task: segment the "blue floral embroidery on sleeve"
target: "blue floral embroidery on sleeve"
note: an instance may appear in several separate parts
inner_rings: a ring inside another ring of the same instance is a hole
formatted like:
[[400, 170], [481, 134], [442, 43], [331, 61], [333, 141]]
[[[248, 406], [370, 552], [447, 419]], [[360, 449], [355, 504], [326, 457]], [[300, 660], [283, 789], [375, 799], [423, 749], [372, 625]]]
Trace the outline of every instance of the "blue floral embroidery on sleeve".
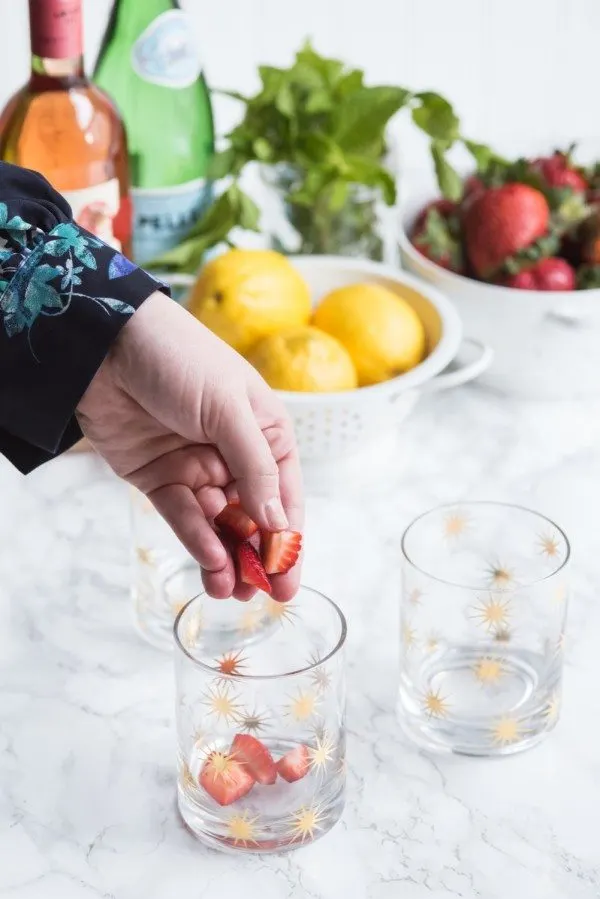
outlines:
[[[6, 333], [9, 338], [31, 329], [40, 316], [57, 316], [65, 314], [74, 300], [82, 300], [98, 304], [106, 314], [132, 315], [136, 308], [119, 298], [93, 295], [77, 288], [85, 286], [85, 271], [96, 272], [110, 280], [141, 270], [119, 253], [114, 253], [108, 258], [108, 246], [70, 222], [59, 224], [47, 235], [18, 216], [9, 217], [6, 204], [0, 202], [0, 312]], [[100, 282], [97, 277], [94, 281], [96, 290]]]

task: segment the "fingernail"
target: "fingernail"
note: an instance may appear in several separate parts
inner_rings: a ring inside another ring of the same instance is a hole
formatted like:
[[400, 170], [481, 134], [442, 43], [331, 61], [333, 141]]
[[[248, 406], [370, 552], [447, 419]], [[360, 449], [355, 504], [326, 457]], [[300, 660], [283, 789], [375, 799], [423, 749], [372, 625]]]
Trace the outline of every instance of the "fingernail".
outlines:
[[275, 498], [267, 502], [264, 507], [265, 516], [270, 528], [274, 530], [285, 530], [288, 526], [288, 521], [280, 500]]

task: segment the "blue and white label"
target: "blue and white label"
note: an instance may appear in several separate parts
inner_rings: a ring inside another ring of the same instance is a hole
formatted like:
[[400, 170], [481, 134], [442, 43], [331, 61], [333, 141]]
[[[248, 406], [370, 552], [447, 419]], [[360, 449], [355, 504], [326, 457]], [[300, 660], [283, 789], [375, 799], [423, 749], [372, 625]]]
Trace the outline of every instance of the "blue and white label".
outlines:
[[155, 189], [135, 189], [131, 191], [133, 206], [133, 253], [135, 261], [142, 265], [178, 245], [185, 237], [202, 214], [211, 199], [211, 184], [204, 179], [197, 179], [174, 187]]
[[144, 80], [162, 86], [175, 89], [185, 88], [193, 84], [201, 73], [201, 62], [198, 51], [193, 40], [193, 32], [188, 14], [181, 10], [174, 9], [163, 13], [153, 20], [140, 36], [133, 46], [131, 53], [132, 66], [137, 75]]

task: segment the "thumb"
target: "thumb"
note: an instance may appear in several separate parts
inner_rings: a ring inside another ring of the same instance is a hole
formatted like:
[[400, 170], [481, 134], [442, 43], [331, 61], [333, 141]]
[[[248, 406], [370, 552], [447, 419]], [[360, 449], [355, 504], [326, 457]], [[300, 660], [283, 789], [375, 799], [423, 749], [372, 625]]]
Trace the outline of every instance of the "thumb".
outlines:
[[279, 487], [279, 470], [269, 445], [259, 426], [249, 403], [232, 405], [220, 418], [218, 430], [213, 439], [218, 449], [225, 461], [234, 480], [241, 503], [247, 513], [259, 526], [268, 530], [285, 530], [288, 526], [288, 521], [281, 502]]

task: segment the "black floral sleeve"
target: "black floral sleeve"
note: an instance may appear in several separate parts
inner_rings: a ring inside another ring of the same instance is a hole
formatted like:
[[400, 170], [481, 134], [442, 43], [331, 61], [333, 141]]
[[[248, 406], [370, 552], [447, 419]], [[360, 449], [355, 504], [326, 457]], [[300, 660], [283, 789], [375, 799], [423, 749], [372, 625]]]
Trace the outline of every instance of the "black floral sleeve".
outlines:
[[146, 298], [157, 289], [168, 293], [167, 287], [72, 221], [69, 205], [40, 175], [0, 162], [0, 452], [25, 473], [74, 444], [82, 436], [73, 413], [120, 330]]

